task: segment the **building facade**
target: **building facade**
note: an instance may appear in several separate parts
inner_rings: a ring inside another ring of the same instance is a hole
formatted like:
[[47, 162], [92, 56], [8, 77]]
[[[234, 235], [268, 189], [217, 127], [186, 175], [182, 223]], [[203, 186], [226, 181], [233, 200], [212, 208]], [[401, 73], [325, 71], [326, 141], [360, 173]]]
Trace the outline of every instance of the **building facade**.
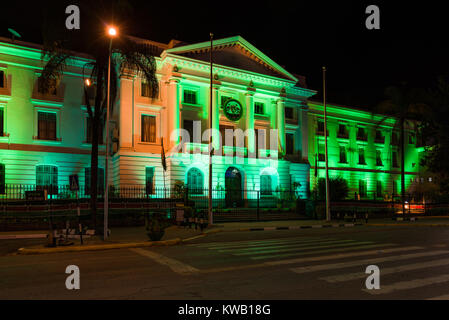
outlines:
[[[389, 200], [396, 195], [401, 194], [401, 161], [399, 126], [397, 119], [376, 114], [354, 108], [327, 104], [328, 160], [329, 174], [330, 178], [341, 177], [347, 181], [349, 188], [349, 198], [356, 199]], [[309, 101], [308, 120], [309, 132], [308, 130], [309, 159], [311, 166], [310, 176], [312, 189], [320, 178], [325, 178], [324, 126], [324, 108], [321, 102]], [[404, 140], [404, 153], [405, 189], [407, 193], [412, 193], [422, 181], [420, 163], [424, 148], [417, 133], [417, 123], [406, 121]]]
[[[277, 191], [294, 190], [303, 198], [308, 197], [318, 178], [324, 175], [322, 105], [310, 100], [316, 92], [307, 88], [303, 77], [291, 74], [241, 37], [237, 36], [213, 41], [213, 52], [212, 89], [210, 85], [209, 42], [186, 45], [177, 41], [164, 44], [138, 39], [159, 48], [160, 55], [156, 57], [159, 94], [157, 98], [150, 99], [148, 86], [133, 70], [120, 75], [119, 91], [111, 117], [111, 158], [109, 170], [109, 183], [116, 187], [145, 186], [145, 192], [155, 197], [157, 188], [170, 189], [180, 180], [194, 192], [204, 196], [207, 192], [209, 172], [209, 136], [212, 135], [213, 157], [212, 190], [239, 190], [236, 198], [267, 197], [275, 196]], [[41, 47], [31, 44], [0, 38], [0, 185], [16, 184], [43, 185], [68, 185], [70, 174], [78, 174], [82, 188], [88, 190], [90, 178], [90, 122], [83, 100], [83, 67], [92, 60], [81, 54], [74, 54], [62, 79], [46, 92], [39, 88], [39, 77], [45, 62], [41, 60]], [[341, 176], [349, 182], [351, 193], [356, 192], [363, 197], [374, 189], [382, 197], [393, 188], [399, 174], [397, 148], [391, 139], [395, 121], [352, 108], [331, 105], [329, 109], [329, 162], [331, 176]], [[419, 171], [419, 149], [415, 142], [407, 144], [406, 170], [409, 187]], [[104, 143], [100, 148], [100, 179], [104, 180]], [[165, 153], [166, 171], [163, 170], [161, 153]], [[210, 115], [212, 119], [212, 130], [208, 130]]]

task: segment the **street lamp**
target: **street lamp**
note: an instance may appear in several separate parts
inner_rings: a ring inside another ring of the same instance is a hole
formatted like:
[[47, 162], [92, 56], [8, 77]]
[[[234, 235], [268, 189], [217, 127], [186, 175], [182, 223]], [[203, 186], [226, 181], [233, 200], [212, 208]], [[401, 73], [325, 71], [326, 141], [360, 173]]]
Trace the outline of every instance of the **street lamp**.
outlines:
[[111, 60], [112, 42], [113, 38], [117, 36], [117, 29], [113, 26], [109, 26], [107, 32], [110, 39], [109, 45], [108, 60], [108, 75], [107, 86], [106, 123], [106, 144], [105, 167], [105, 185], [104, 208], [104, 240], [106, 240], [108, 236], [108, 176], [108, 168], [109, 146], [109, 120], [110, 98], [110, 86]]

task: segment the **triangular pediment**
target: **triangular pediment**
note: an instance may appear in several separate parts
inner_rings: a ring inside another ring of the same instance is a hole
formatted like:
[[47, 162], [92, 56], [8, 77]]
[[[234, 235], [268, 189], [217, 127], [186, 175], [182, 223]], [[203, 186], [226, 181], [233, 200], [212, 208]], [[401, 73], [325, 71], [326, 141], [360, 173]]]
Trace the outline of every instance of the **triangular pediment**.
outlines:
[[[268, 57], [240, 36], [232, 37], [213, 41], [213, 63], [225, 66], [249, 71], [257, 73], [281, 78], [297, 82], [298, 79]], [[210, 42], [203, 42], [201, 43], [182, 46], [166, 50], [166, 52], [206, 62], [210, 62]]]

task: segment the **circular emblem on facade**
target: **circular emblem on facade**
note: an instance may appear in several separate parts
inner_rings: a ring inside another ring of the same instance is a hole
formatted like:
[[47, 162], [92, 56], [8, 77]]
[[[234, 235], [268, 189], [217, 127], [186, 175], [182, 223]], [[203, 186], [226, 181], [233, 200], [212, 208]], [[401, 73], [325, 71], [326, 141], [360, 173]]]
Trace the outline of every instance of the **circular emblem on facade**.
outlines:
[[237, 121], [241, 118], [243, 113], [243, 109], [239, 101], [238, 101], [234, 99], [230, 99], [228, 100], [227, 100], [224, 106], [223, 110], [227, 118], [232, 121]]

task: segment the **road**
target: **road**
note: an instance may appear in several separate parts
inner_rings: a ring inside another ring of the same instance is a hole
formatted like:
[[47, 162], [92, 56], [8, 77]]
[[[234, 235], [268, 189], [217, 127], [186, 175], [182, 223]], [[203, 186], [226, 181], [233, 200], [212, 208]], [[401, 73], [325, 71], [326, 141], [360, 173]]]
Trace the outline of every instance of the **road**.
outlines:
[[[449, 227], [362, 227], [218, 233], [179, 246], [111, 250], [105, 251], [36, 255], [27, 256], [11, 255], [0, 257], [0, 299], [219, 299], [449, 299]], [[65, 270], [68, 265], [77, 265], [80, 270], [81, 290], [66, 290], [65, 285], [66, 276]], [[377, 265], [380, 269], [380, 290], [367, 290], [365, 286], [366, 277], [365, 270], [368, 265]]]

